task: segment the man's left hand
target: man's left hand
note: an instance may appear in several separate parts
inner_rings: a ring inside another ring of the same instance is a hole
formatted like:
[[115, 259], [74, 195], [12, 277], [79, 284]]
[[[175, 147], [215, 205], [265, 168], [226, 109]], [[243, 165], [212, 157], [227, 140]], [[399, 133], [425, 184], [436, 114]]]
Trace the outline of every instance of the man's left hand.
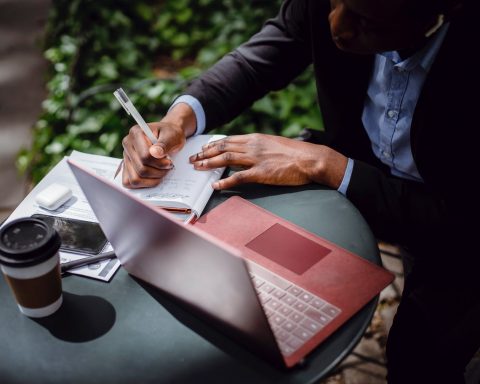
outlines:
[[190, 161], [198, 171], [221, 167], [230, 166], [242, 168], [231, 176], [213, 183], [214, 189], [228, 189], [244, 183], [254, 183], [274, 185], [302, 185], [312, 182], [323, 184], [335, 189], [339, 187], [346, 169], [348, 158], [326, 146], [308, 143], [278, 136], [255, 133], [245, 135], [231, 136], [205, 145], [200, 153], [195, 154], [190, 157]]

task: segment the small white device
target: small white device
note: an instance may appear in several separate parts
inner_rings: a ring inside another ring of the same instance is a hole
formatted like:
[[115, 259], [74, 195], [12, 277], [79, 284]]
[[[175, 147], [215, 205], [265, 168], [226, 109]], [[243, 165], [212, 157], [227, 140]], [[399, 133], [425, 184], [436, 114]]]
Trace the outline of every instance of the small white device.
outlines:
[[71, 189], [64, 185], [57, 183], [53, 183], [38, 193], [35, 197], [35, 201], [39, 206], [48, 210], [55, 210], [58, 208], [70, 199], [72, 195]]

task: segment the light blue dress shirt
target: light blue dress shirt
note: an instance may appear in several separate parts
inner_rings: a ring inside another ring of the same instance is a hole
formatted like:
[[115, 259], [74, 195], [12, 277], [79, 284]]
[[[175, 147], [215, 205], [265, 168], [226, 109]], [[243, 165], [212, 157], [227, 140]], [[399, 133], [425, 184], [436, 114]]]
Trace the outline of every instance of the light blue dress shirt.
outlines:
[[[374, 66], [368, 89], [362, 116], [362, 122], [371, 142], [373, 152], [379, 160], [390, 167], [392, 175], [411, 180], [423, 182], [413, 158], [410, 142], [410, 129], [415, 108], [428, 73], [442, 44], [448, 29], [448, 25], [444, 25], [432, 38], [425, 47], [407, 59], [402, 60], [397, 51], [384, 52], [375, 56]], [[353, 160], [349, 159], [346, 171], [338, 191], [345, 195], [349, 184], [353, 168]]]
[[[362, 122], [371, 142], [373, 152], [383, 163], [389, 166], [393, 175], [406, 179], [423, 182], [413, 158], [410, 142], [410, 130], [414, 111], [427, 75], [443, 42], [449, 26], [445, 24], [434, 36], [426, 46], [409, 58], [402, 60], [397, 51], [384, 52], [375, 56], [374, 66], [367, 93], [362, 116]], [[175, 100], [170, 109], [178, 103], [186, 103], [192, 108], [196, 116], [197, 126], [195, 135], [204, 133], [206, 121], [204, 110], [199, 101], [191, 95], [182, 95]], [[349, 158], [344, 176], [338, 191], [345, 195], [352, 175], [354, 160]]]

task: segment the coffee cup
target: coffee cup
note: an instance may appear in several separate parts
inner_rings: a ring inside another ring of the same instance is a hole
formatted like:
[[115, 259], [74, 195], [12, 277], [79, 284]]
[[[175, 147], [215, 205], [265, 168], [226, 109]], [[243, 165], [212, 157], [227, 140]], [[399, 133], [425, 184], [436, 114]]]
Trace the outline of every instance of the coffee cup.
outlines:
[[59, 309], [62, 303], [62, 292], [60, 266], [59, 249], [61, 242], [60, 237], [56, 231], [41, 220], [30, 218], [21, 218], [8, 223], [0, 229], [0, 267], [12, 291], [21, 312], [30, 317], [44, 317], [52, 314]]

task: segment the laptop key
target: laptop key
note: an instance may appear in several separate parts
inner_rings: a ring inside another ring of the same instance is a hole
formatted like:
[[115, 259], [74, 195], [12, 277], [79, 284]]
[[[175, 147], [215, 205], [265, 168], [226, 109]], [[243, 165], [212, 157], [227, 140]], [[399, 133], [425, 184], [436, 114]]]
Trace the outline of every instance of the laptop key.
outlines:
[[299, 349], [304, 343], [304, 341], [294, 336], [292, 336], [286, 341], [287, 345], [294, 349], [295, 350]]
[[299, 288], [295, 286], [291, 286], [288, 290], [289, 293], [295, 296], [297, 296], [304, 292]]
[[309, 340], [312, 336], [312, 333], [308, 331], [303, 328], [299, 327], [300, 328], [296, 328], [293, 332], [294, 335], [305, 341]]
[[254, 277], [253, 281], [255, 288], [260, 288], [264, 283], [264, 281], [263, 281], [257, 277]]
[[268, 293], [272, 292], [274, 289], [274, 288], [271, 284], [267, 283], [266, 283], [261, 286], [260, 290], [264, 291]]
[[284, 328], [284, 329], [290, 332], [292, 332], [296, 327], [296, 325], [292, 322], [288, 320], [281, 326]]
[[273, 332], [277, 341], [285, 341], [290, 337], [290, 333], [280, 327], [277, 327], [273, 329]]
[[337, 316], [341, 311], [337, 308], [329, 304], [326, 304], [325, 306], [321, 308], [321, 311], [326, 314], [333, 318]]
[[265, 293], [264, 292], [260, 292], [258, 295], [259, 298], [262, 304], [266, 304], [271, 298]]
[[314, 333], [318, 332], [323, 327], [321, 324], [314, 321], [308, 318], [306, 318], [299, 324], [301, 325], [309, 330]]
[[278, 301], [272, 298], [266, 305], [266, 307], [276, 311], [277, 310], [281, 307], [281, 303]]
[[297, 301], [296, 303], [292, 305], [294, 309], [295, 309], [300, 312], [302, 312], [308, 307], [307, 304], [303, 303], [304, 302]]
[[285, 322], [285, 318], [277, 314], [276, 314], [270, 318], [270, 321], [277, 325], [280, 325], [284, 323]]
[[307, 303], [311, 301], [313, 299], [313, 295], [306, 292], [304, 292], [298, 296], [299, 299]]
[[292, 311], [293, 310], [289, 307], [284, 305], [285, 306], [283, 306], [277, 311], [280, 313], [285, 316], [288, 316]]
[[274, 296], [279, 299], [280, 299], [286, 295], [286, 293], [280, 289], [276, 288], [273, 292], [273, 296]]
[[312, 308], [308, 308], [304, 313], [309, 317], [319, 323], [323, 326], [327, 324], [331, 321], [330, 317], [327, 316], [316, 310]]
[[293, 312], [289, 317], [289, 319], [297, 323], [298, 323], [305, 317], [300, 314], [296, 312]]
[[325, 302], [317, 297], [316, 297], [310, 302], [310, 306], [311, 305], [317, 309], [318, 309], [322, 308], [325, 304]]
[[293, 296], [288, 295], [284, 296], [281, 300], [281, 301], [286, 303], [287, 304], [291, 306], [297, 301]]
[[283, 345], [279, 347], [281, 351], [284, 356], [290, 356], [294, 351], [294, 349], [287, 345]]

